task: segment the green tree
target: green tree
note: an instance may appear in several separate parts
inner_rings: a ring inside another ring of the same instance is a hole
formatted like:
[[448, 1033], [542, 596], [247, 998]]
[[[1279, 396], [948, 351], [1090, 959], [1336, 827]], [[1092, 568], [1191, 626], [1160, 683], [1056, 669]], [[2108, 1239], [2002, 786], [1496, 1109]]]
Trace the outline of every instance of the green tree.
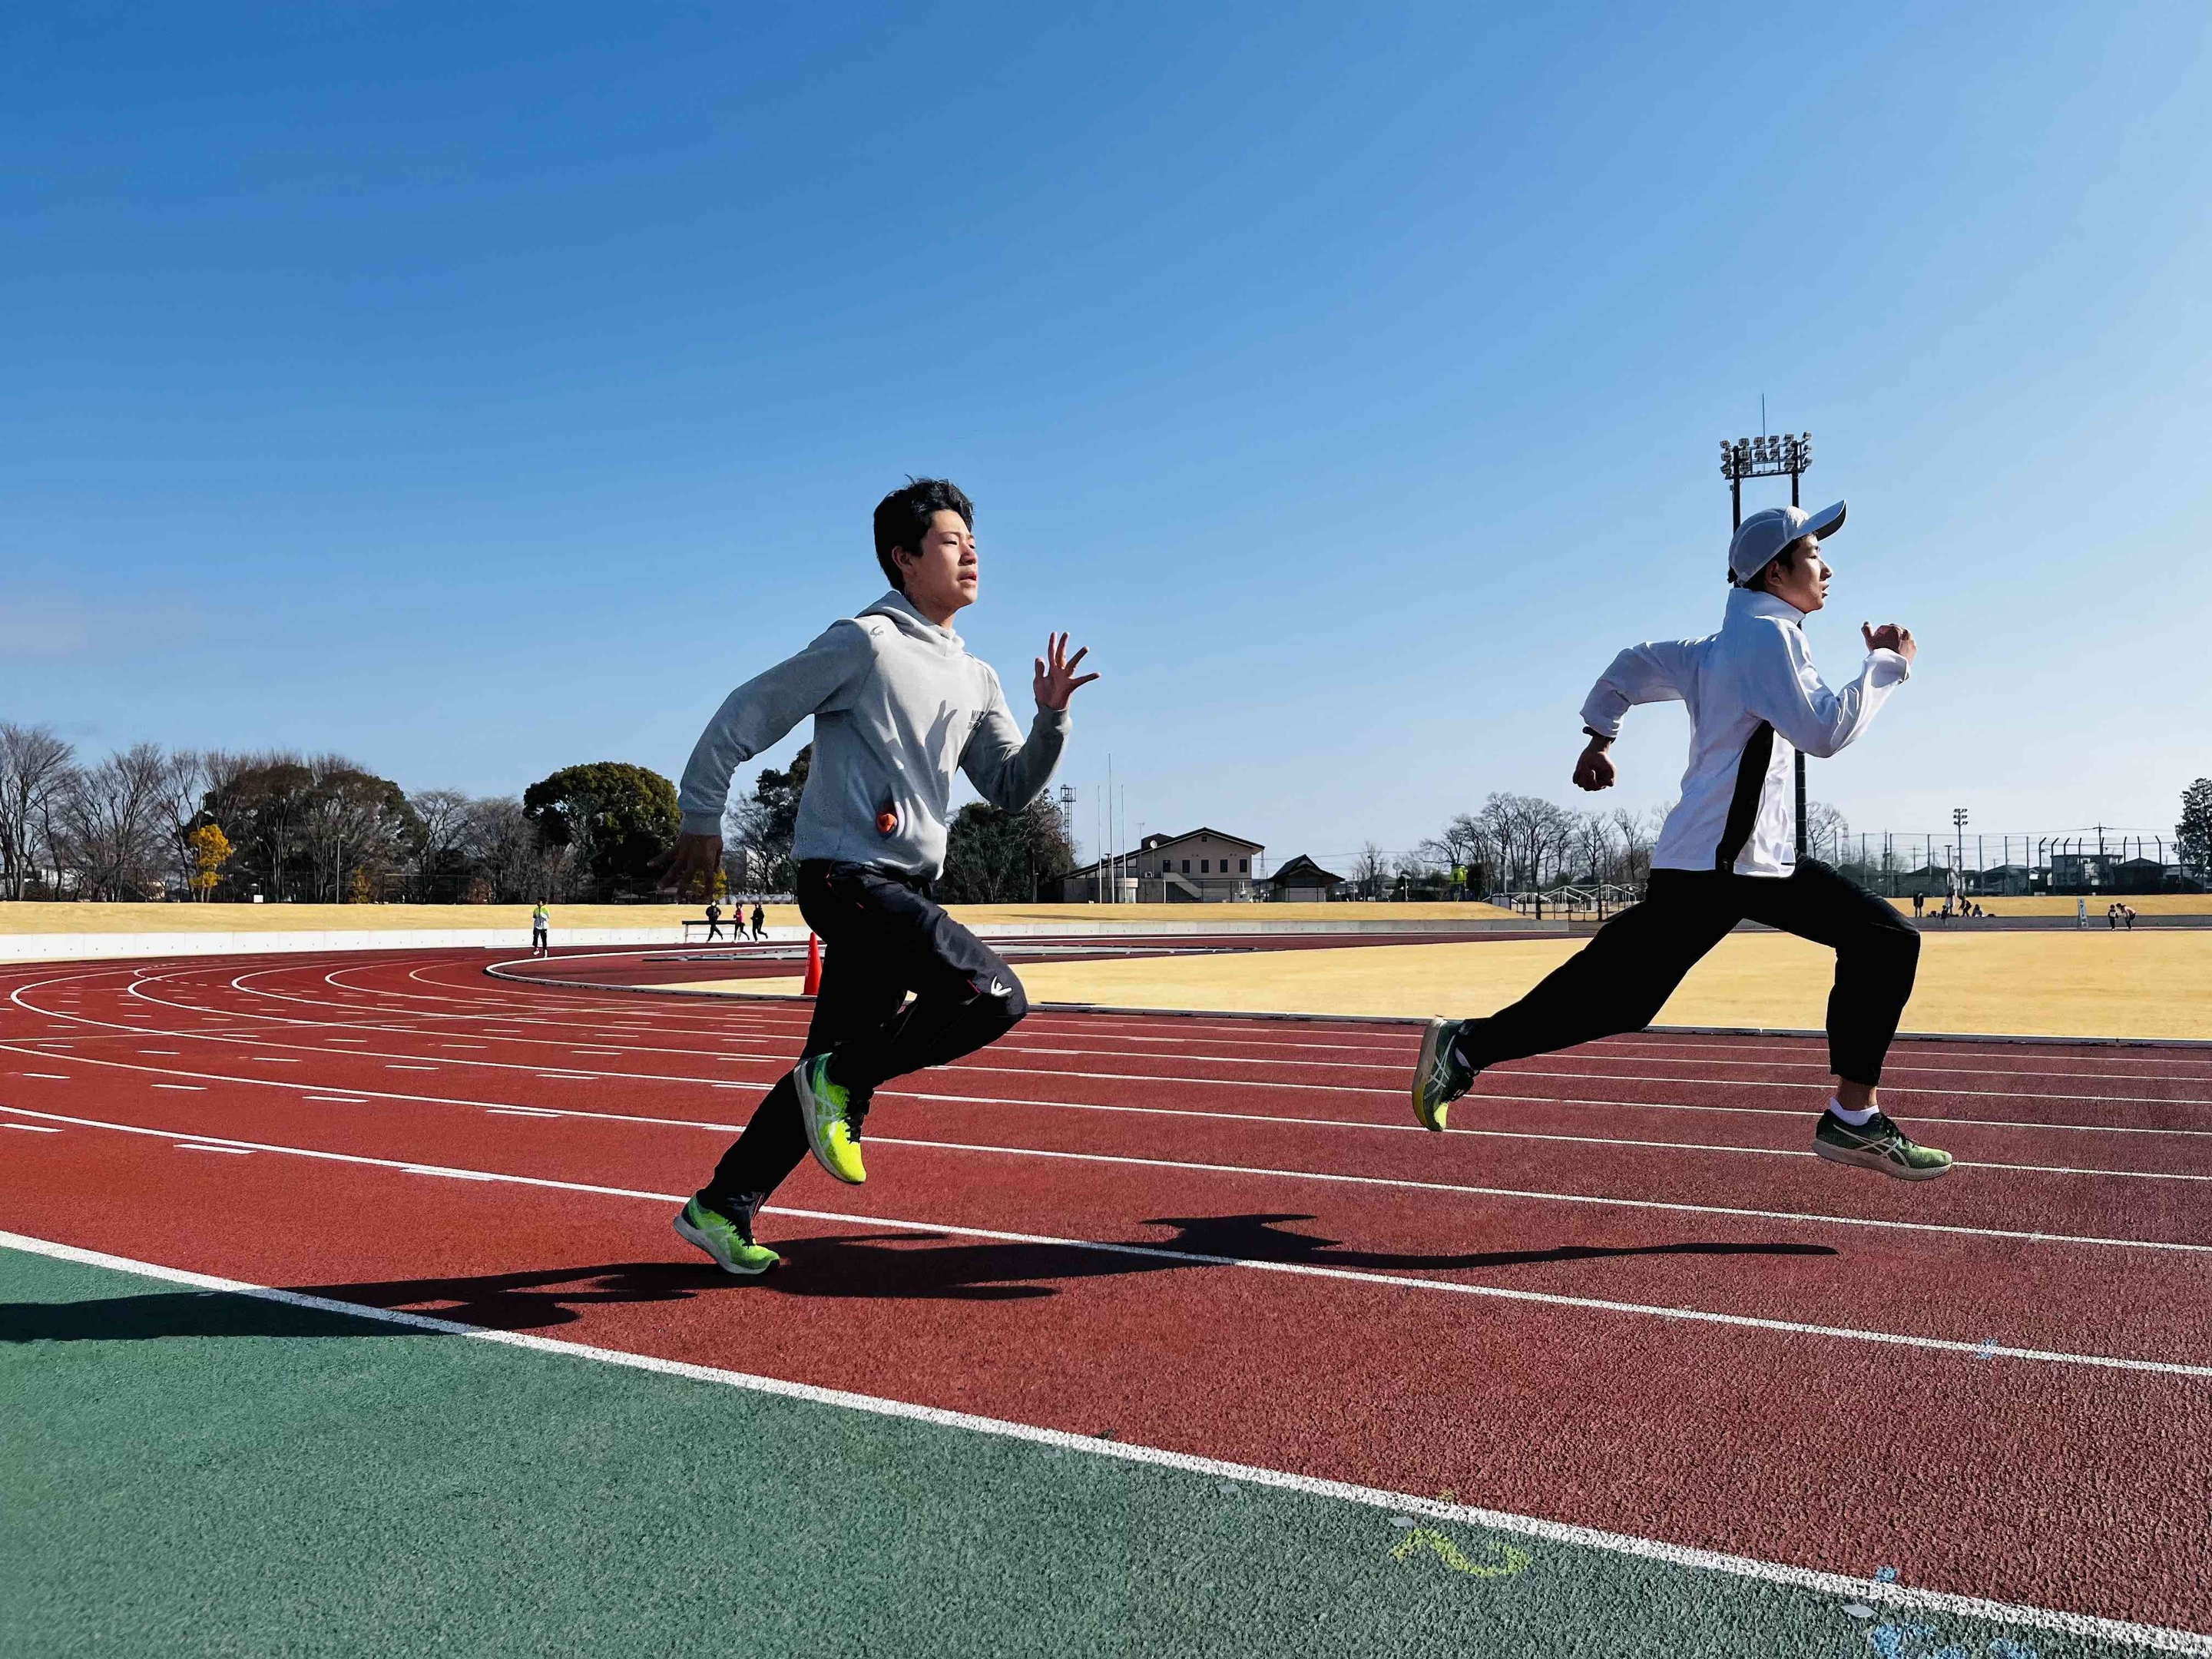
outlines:
[[2199, 873], [2212, 872], [2212, 778], [2199, 778], [2185, 788], [2182, 794], [2180, 819], [2176, 827], [2179, 860], [2185, 866]]
[[568, 849], [602, 893], [643, 890], [653, 885], [655, 867], [672, 848], [681, 820], [675, 786], [666, 778], [646, 768], [625, 763], [606, 762], [568, 767], [531, 786], [523, 795], [523, 811], [544, 846]]
[[1059, 812], [1042, 796], [1017, 812], [1006, 812], [980, 801], [962, 808], [949, 828], [945, 866], [937, 896], [946, 903], [1035, 902], [1044, 883], [1055, 881], [1073, 867], [1073, 860]]

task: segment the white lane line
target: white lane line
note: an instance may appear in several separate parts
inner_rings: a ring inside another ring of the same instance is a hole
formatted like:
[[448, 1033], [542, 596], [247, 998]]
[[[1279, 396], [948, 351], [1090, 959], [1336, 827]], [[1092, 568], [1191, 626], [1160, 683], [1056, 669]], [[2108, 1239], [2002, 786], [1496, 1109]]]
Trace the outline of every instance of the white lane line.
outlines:
[[46, 1133], [59, 1133], [64, 1131], [58, 1126], [40, 1125], [8, 1121], [0, 1123], [0, 1128]]
[[70, 1074], [54, 1074], [38, 1072], [25, 1072], [21, 1075], [29, 1078], [33, 1078], [44, 1080], [71, 1080]]
[[507, 1106], [492, 1106], [485, 1109], [493, 1115], [518, 1115], [538, 1118], [558, 1118], [564, 1115], [559, 1112], [539, 1108]]
[[364, 1104], [370, 1103], [366, 1097], [311, 1094], [301, 1097], [304, 1100], [323, 1103]]
[[[1711, 1106], [1692, 1102], [1591, 1100], [1541, 1095], [1481, 1094], [1474, 1098], [1632, 1109], [1729, 1111], [1791, 1115], [1781, 1109], [1738, 1108]], [[1930, 1116], [1923, 1122], [1983, 1124], [1990, 1127], [2064, 1129], [2084, 1133], [2148, 1133], [2212, 1136], [2212, 1130], [2164, 1129], [2090, 1124], [2056, 1124]], [[953, 1072], [1038, 1078], [1119, 1078], [1127, 1080], [1129, 1074], [1077, 1073], [1024, 1066], [997, 1066], [963, 1062], [944, 1069]], [[717, 1081], [679, 1073], [556, 1073], [538, 1070], [534, 1075], [547, 1079], [587, 1080], [598, 1076], [616, 1077], [629, 1081], [671, 1085], [689, 1085]], [[1984, 1164], [1982, 1167], [2058, 1174], [2114, 1174], [2153, 1178], [2197, 1179], [2191, 1176], [2169, 1176], [2166, 1172], [2081, 1170], [2069, 1166]], [[1594, 1137], [1595, 1144], [1638, 1145], [1654, 1148], [1759, 1153], [1778, 1149], [1652, 1140], [1632, 1141], [1609, 1137]], [[1135, 1079], [1162, 1084], [1218, 1084], [1233, 1087], [1261, 1087], [1265, 1085], [1253, 1080], [1163, 1078]], [[1288, 1085], [1285, 1087], [1347, 1094], [1378, 1094], [1397, 1098], [1403, 1091], [1359, 1087], [1334, 1088], [1320, 1085]], [[1586, 1076], [1595, 1080], [1628, 1081], [1601, 1073], [1507, 1073], [1498, 1074], [1508, 1078]], [[532, 1070], [526, 1063], [465, 1060], [459, 1064], [501, 1071]], [[1499, 1130], [1469, 1130], [1474, 1133], [1540, 1140], [1548, 1137], [1537, 1132]], [[1334, 1120], [1291, 1118], [1279, 1121], [1334, 1123], [1344, 1127], [1383, 1127], [1400, 1129], [1405, 1126], [1361, 1125]], [[1276, 1117], [1220, 1112], [1225, 1121], [1275, 1121]], [[1086, 1107], [1090, 1103], [1036, 1101], [1026, 1103], [1046, 1107]], [[2013, 1097], [1985, 1091], [1992, 1098], [2077, 1098], [2073, 1097]], [[438, 1070], [435, 1066], [392, 1064], [386, 1069]], [[753, 1057], [781, 1070], [781, 1058]], [[2081, 1097], [2094, 1099], [2134, 1099], [2130, 1097]], [[1189, 1116], [1206, 1114], [1182, 1108]], [[714, 1054], [711, 1058], [728, 1060], [735, 1057]], [[685, 1050], [682, 1053], [697, 1056], [702, 1051]], [[1755, 1086], [1746, 1083], [1733, 1083], [1728, 1086]], [[2167, 1101], [2157, 1103], [2186, 1104], [2191, 1103]], [[259, 1044], [266, 1039], [242, 1038]], [[1579, 1138], [1559, 1136], [1551, 1138], [1573, 1140]]]
[[155, 1082], [149, 1086], [155, 1089], [181, 1091], [206, 1091], [204, 1085], [161, 1082]]
[[[1140, 1257], [1210, 1267], [1227, 1267], [1443, 1294], [1451, 1294], [1769, 1332], [1859, 1341], [1926, 1352], [2001, 1358], [2212, 1380], [2212, 1364], [2004, 1346], [1984, 1340], [1966, 1340], [1781, 1320], [1722, 1311], [1648, 1304], [1310, 1263], [1255, 1261], [1146, 1245], [1030, 1234], [905, 1219], [765, 1206], [764, 1213], [874, 1228], [879, 1227]], [[676, 1204], [690, 1196], [403, 1161], [222, 1137], [206, 1137], [205, 1140], [250, 1151], [276, 1152], [314, 1160], [464, 1180]], [[177, 1132], [48, 1114], [27, 1114], [70, 1125], [176, 1140]]]
[[[1670, 1212], [1725, 1215], [2040, 1243], [2100, 1245], [2190, 1253], [2212, 1252], [2212, 1245], [1893, 1220], [1553, 1192], [1410, 1181], [1399, 1178], [1135, 1158], [1121, 1155], [1042, 1151], [873, 1135], [877, 1142], [955, 1152], [971, 1151], [1280, 1178], [1368, 1185], [1486, 1196], [1650, 1209]], [[637, 1115], [563, 1109], [561, 1115], [609, 1121], [737, 1132], [741, 1127]], [[367, 1092], [376, 1101], [484, 1108], [502, 1103], [373, 1090]], [[266, 1079], [192, 1073], [243, 1086], [296, 1088]], [[86, 1062], [110, 1069], [139, 1072], [149, 1070], [124, 1061], [93, 1060]], [[1065, 1103], [983, 1098], [982, 1104], [1064, 1105]], [[973, 1103], [981, 1097], [961, 1096], [942, 1097]], [[909, 1097], [927, 1100], [939, 1097], [916, 1093]], [[904, 1096], [906, 1091], [885, 1091], [886, 1096]], [[1083, 1109], [1112, 1109], [1082, 1105]], [[0, 1106], [0, 1110], [28, 1109]]]
[[193, 1142], [181, 1142], [177, 1144], [176, 1150], [234, 1155], [251, 1155], [251, 1149], [243, 1146]]
[[170, 1283], [263, 1299], [289, 1306], [775, 1396], [1182, 1472], [1504, 1532], [1547, 1541], [1911, 1610], [1938, 1612], [2186, 1655], [2212, 1656], [2212, 1636], [1865, 1579], [1368, 1486], [1039, 1427], [1031, 1425], [522, 1333], [493, 1330], [429, 1316], [349, 1303], [160, 1266], [0, 1231], [0, 1246]]
[[264, 1055], [253, 1055], [247, 1057], [255, 1063], [297, 1064], [301, 1063], [297, 1059], [294, 1058]]

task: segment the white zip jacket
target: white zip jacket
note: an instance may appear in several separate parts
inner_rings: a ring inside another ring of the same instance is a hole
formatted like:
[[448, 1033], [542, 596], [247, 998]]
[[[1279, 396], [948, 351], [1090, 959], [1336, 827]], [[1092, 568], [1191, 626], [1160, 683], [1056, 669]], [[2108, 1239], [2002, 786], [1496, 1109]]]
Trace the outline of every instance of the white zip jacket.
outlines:
[[1587, 728], [1614, 738], [1629, 707], [1672, 700], [1686, 703], [1695, 726], [1679, 802], [1668, 817], [1654, 854], [1653, 867], [1779, 878], [1793, 874], [1796, 860], [1793, 757], [1799, 750], [1820, 758], [1837, 754], [1863, 733], [1894, 686], [1909, 678], [1909, 665], [1900, 653], [1883, 648], [1870, 652], [1856, 678], [1838, 692], [1827, 688], [1812, 662], [1796, 608], [1761, 591], [1732, 589], [1720, 633], [1698, 639], [1649, 642], [1623, 650], [1596, 683], [1581, 711]]

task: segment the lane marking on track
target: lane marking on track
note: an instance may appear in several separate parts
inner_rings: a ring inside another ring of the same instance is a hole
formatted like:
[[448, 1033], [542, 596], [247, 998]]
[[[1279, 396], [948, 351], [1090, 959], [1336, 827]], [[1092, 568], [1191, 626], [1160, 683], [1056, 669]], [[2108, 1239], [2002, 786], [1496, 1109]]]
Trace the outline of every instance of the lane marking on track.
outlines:
[[58, 1133], [65, 1132], [58, 1126], [40, 1125], [8, 1121], [0, 1123], [0, 1128], [46, 1133]]
[[368, 1104], [369, 1101], [367, 1097], [309, 1094], [302, 1097], [304, 1100], [322, 1103]]
[[564, 1115], [559, 1112], [540, 1108], [507, 1106], [495, 1106], [487, 1108], [487, 1111], [494, 1115], [516, 1115], [538, 1118], [558, 1118]]
[[[1966, 1340], [1773, 1319], [1763, 1316], [1643, 1304], [1311, 1263], [1250, 1260], [1147, 1245], [1033, 1234], [905, 1219], [764, 1205], [763, 1213], [867, 1227], [951, 1235], [1001, 1243], [1048, 1246], [1210, 1267], [1231, 1268], [1434, 1293], [1459, 1295], [1782, 1334], [1858, 1341], [1925, 1352], [2004, 1358], [2212, 1380], [2212, 1364], [1995, 1346], [1984, 1340]], [[371, 1157], [209, 1135], [204, 1142], [332, 1163], [471, 1181], [680, 1205], [691, 1196]], [[0, 1105], [0, 1109], [81, 1127], [171, 1140], [181, 1138], [173, 1131], [56, 1115]]]
[[[1540, 1132], [1469, 1128], [1462, 1133], [1503, 1138], [1537, 1140], [1553, 1139], [1583, 1144], [1638, 1146], [1652, 1149], [1801, 1155], [1788, 1149], [1629, 1139], [1612, 1136], [1578, 1137]], [[1610, 1100], [1488, 1093], [1470, 1097], [1483, 1101], [1503, 1100], [1589, 1107], [1618, 1107], [1624, 1109], [1705, 1110], [1790, 1115], [1782, 1109], [1730, 1108], [1686, 1102]], [[1226, 1121], [1325, 1123], [1333, 1127], [1404, 1129], [1404, 1125], [1231, 1113], [1209, 1113], [1194, 1109], [1162, 1109], [1107, 1106], [1096, 1103], [1048, 1101], [1017, 1102], [1046, 1108], [1106, 1109], [1219, 1117]], [[1231, 1087], [1261, 1087], [1260, 1082], [1200, 1079], [1133, 1077], [1128, 1074], [1076, 1073], [1019, 1066], [1005, 1067], [963, 1064], [942, 1069], [946, 1071], [1027, 1077], [1073, 1077], [1082, 1080], [1103, 1078], [1160, 1084], [1225, 1083]], [[1922, 1121], [1979, 1125], [1994, 1127], [2050, 1128], [2089, 1133], [2212, 1136], [2212, 1130], [2173, 1129], [2089, 1124], [2059, 1124], [1930, 1116]], [[717, 1080], [676, 1073], [615, 1072], [562, 1073], [535, 1070], [535, 1076], [551, 1080], [593, 1080], [601, 1078], [669, 1085], [719, 1084]], [[2099, 1170], [1979, 1160], [1978, 1167], [2045, 1174], [2106, 1174], [2155, 1179], [2197, 1179], [2212, 1178], [2173, 1172]], [[1324, 1092], [1399, 1095], [1401, 1091], [1350, 1086], [1340, 1090], [1318, 1085], [1292, 1085], [1285, 1086]], [[501, 1071], [533, 1070], [528, 1064], [471, 1060], [451, 1063]], [[2083, 1098], [2133, 1100], [2133, 1097], [2018, 1097], [1981, 1091], [1997, 1098], [2041, 1099]], [[1606, 1081], [1619, 1080], [1607, 1074], [1530, 1073], [1506, 1073], [1510, 1076], [1586, 1076]], [[392, 1063], [384, 1069], [438, 1071], [439, 1066]], [[940, 1096], [933, 1098], [980, 1100], [1000, 1104], [1003, 1097]], [[763, 1060], [781, 1070], [781, 1058]], [[2161, 1100], [2152, 1103], [2185, 1104], [2189, 1102]], [[1728, 1086], [1754, 1086], [1735, 1081]]]
[[431, 1316], [381, 1309], [204, 1274], [0, 1231], [0, 1247], [200, 1289], [251, 1297], [293, 1307], [772, 1395], [813, 1404], [1023, 1442], [1063, 1453], [1073, 1452], [1329, 1499], [1700, 1571], [1708, 1571], [1833, 1597], [1851, 1597], [1910, 1610], [1929, 1610], [2185, 1655], [2212, 1656], [2212, 1635], [1866, 1579], [1373, 1487], [890, 1399], [522, 1333], [492, 1330]]
[[39, 1079], [42, 1080], [72, 1080], [69, 1074], [55, 1074], [35, 1072], [27, 1072], [21, 1074], [26, 1077]]
[[[2057, 1073], [2023, 1067], [1936, 1067], [1917, 1068], [1934, 1072], [1973, 1073], [1982, 1074], [2023, 1078], [2063, 1075], [2093, 1078], [2118, 1077], [2115, 1073], [2089, 1072], [2066, 1073]], [[240, 975], [231, 983], [243, 994], [289, 1001], [307, 1002], [308, 999], [286, 996], [248, 987], [247, 981], [290, 969], [265, 969]], [[1694, 1044], [1659, 1041], [1644, 1041], [1639, 1043], [1618, 1039], [1605, 1045], [1608, 1048], [1639, 1046], [1657, 1050], [1678, 1052], [1688, 1047], [1720, 1048], [1728, 1046], [1720, 1044]], [[2072, 1096], [2034, 1094], [2027, 1097], [2059, 1099], [2073, 1098], [2093, 1099], [2141, 1100], [2148, 1103], [2212, 1103], [2206, 1102], [2173, 1101], [2168, 1097], [2130, 1097]], [[355, 988], [341, 976], [344, 971], [367, 971], [369, 965], [354, 962], [344, 964], [343, 969], [325, 974], [325, 981], [335, 988]], [[2160, 1060], [2131, 1060], [2115, 1059], [2112, 1064], [2160, 1066], [2170, 1075], [2174, 1075], [2171, 1062]], [[1612, 1073], [1594, 1073], [1583, 1074], [1531, 1072], [1508, 1075], [1585, 1075], [1595, 1080], [1635, 1080], [1632, 1079], [1617, 1079]], [[1914, 1091], [1900, 1088], [1899, 1092], [1948, 1093], [1954, 1092], [2008, 1095], [2017, 1094], [2014, 1091], [1968, 1091], [1938, 1090]], [[1201, 1027], [1198, 1029], [1220, 1031], [1249, 1030], [1252, 1022], [1249, 1018], [1238, 1024]], [[450, 996], [434, 997], [416, 997], [407, 994], [399, 994], [409, 996], [409, 1000], [434, 1000], [449, 1002], [470, 1002], [474, 1006], [474, 1000]], [[1786, 1048], [1775, 1046], [1774, 1052], [1793, 1056], [1815, 1052], [1805, 1047]], [[1270, 1040], [1240, 1037], [1222, 1039], [1251, 1046], [1261, 1046]], [[596, 1012], [602, 1012], [592, 1003], [591, 999], [570, 999], [566, 1006], [590, 1007]], [[1350, 1046], [1339, 1043], [1297, 1045], [1310, 1047], [1331, 1048], [1337, 1052], [1346, 1052]], [[1931, 1053], [1960, 1053], [1961, 1056], [1979, 1059], [1986, 1057], [1978, 1051], [1929, 1051]], [[1712, 1063], [1749, 1066], [1763, 1064], [1749, 1060], [1731, 1060]], [[1224, 1060], [1238, 1063], [1247, 1062], [1248, 1056], [1207, 1056], [1203, 1058]], [[690, 1024], [669, 1022], [689, 1036], [698, 1028]], [[1148, 1039], [1152, 1041], [1188, 1042], [1194, 1040], [1185, 1037]], [[465, 1018], [465, 1015], [424, 1015], [434, 1018]], [[373, 990], [365, 991], [365, 994], [388, 997], [391, 994]], [[604, 1020], [606, 1024], [623, 1030], [623, 1021]], [[1023, 1052], [1023, 1045], [1017, 1043], [1007, 1046], [1014, 1052]], [[420, 981], [422, 969], [417, 968], [411, 975]], [[323, 1022], [285, 1021], [282, 1023], [301, 1024]], [[794, 1029], [780, 1024], [773, 1028], [780, 1030]], [[1103, 1016], [1084, 1017], [1093, 1024]], [[1397, 1052], [1395, 1048], [1389, 1049], [1375, 1048], [1372, 1052]], [[1712, 1079], [1719, 1084], [1729, 1085], [1729, 1079]], [[1747, 1085], [1739, 1083], [1732, 1086], [1765, 1086], [1758, 1084]], [[327, 1004], [316, 1004], [319, 1009], [326, 1009]], [[1892, 1069], [1915, 1070], [1908, 1066]], [[1299, 1063], [1327, 1064], [1331, 1062], [1291, 1062]], [[1623, 1064], [1635, 1063], [1624, 1057]], [[387, 1012], [381, 1017], [388, 1020], [391, 1017]], [[1113, 1052], [1107, 1049], [1091, 1052]], [[1059, 1016], [1065, 1022], [1069, 1017]], [[1783, 1085], [1778, 1086], [1801, 1086], [1793, 1085]], [[1272, 1046], [1280, 1046], [1279, 1040]], [[1741, 1044], [1735, 1050], [1741, 1053]]]
[[204, 1085], [173, 1083], [167, 1082], [156, 1082], [149, 1085], [155, 1089], [180, 1091], [207, 1091]]
[[[1669, 1212], [1723, 1215], [2038, 1243], [2095, 1245], [2190, 1253], [2212, 1252], [2212, 1244], [1878, 1219], [1822, 1213], [1778, 1212], [1742, 1207], [1417, 1181], [1401, 1178], [1137, 1158], [1126, 1155], [1050, 1151], [874, 1135], [876, 1142], [932, 1150], [984, 1152], [1346, 1184], [1370, 1185], [1408, 1190], [1647, 1209]], [[702, 1121], [562, 1109], [559, 1115], [591, 1120], [738, 1133], [743, 1127]], [[365, 1092], [379, 1102], [484, 1108], [503, 1103], [374, 1090]], [[219, 1074], [188, 1073], [241, 1086], [290, 1089], [301, 1086], [255, 1078], [231, 1079]], [[125, 1061], [93, 1060], [83, 1062], [109, 1069], [137, 1072], [150, 1070]], [[1065, 1103], [987, 1100], [987, 1103], [1028, 1105]], [[2013, 1169], [2024, 1166], [1976, 1165], [1967, 1167]], [[975, 1097], [950, 1097], [972, 1103]], [[2085, 1170], [2085, 1175], [2112, 1173]]]
[[251, 1149], [240, 1146], [191, 1142], [181, 1142], [177, 1144], [175, 1150], [234, 1155], [251, 1156]]

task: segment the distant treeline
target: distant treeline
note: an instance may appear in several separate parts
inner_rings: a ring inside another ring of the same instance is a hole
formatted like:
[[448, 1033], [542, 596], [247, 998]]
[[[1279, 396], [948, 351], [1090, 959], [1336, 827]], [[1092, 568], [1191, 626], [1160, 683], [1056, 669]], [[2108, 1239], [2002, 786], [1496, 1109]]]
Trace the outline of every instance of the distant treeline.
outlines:
[[[680, 823], [674, 784], [650, 769], [619, 761], [565, 767], [514, 797], [472, 797], [449, 788], [410, 792], [339, 754], [175, 750], [144, 742], [94, 763], [48, 726], [0, 722], [0, 894], [9, 899], [197, 900], [320, 902], [486, 902], [647, 898]], [[1072, 865], [1056, 814], [1041, 802], [1020, 814], [971, 805], [955, 821], [944, 887], [947, 899], [971, 902], [1031, 898]], [[790, 890], [792, 840], [811, 747], [783, 772], [769, 768], [726, 815], [723, 892], [773, 894]]]

